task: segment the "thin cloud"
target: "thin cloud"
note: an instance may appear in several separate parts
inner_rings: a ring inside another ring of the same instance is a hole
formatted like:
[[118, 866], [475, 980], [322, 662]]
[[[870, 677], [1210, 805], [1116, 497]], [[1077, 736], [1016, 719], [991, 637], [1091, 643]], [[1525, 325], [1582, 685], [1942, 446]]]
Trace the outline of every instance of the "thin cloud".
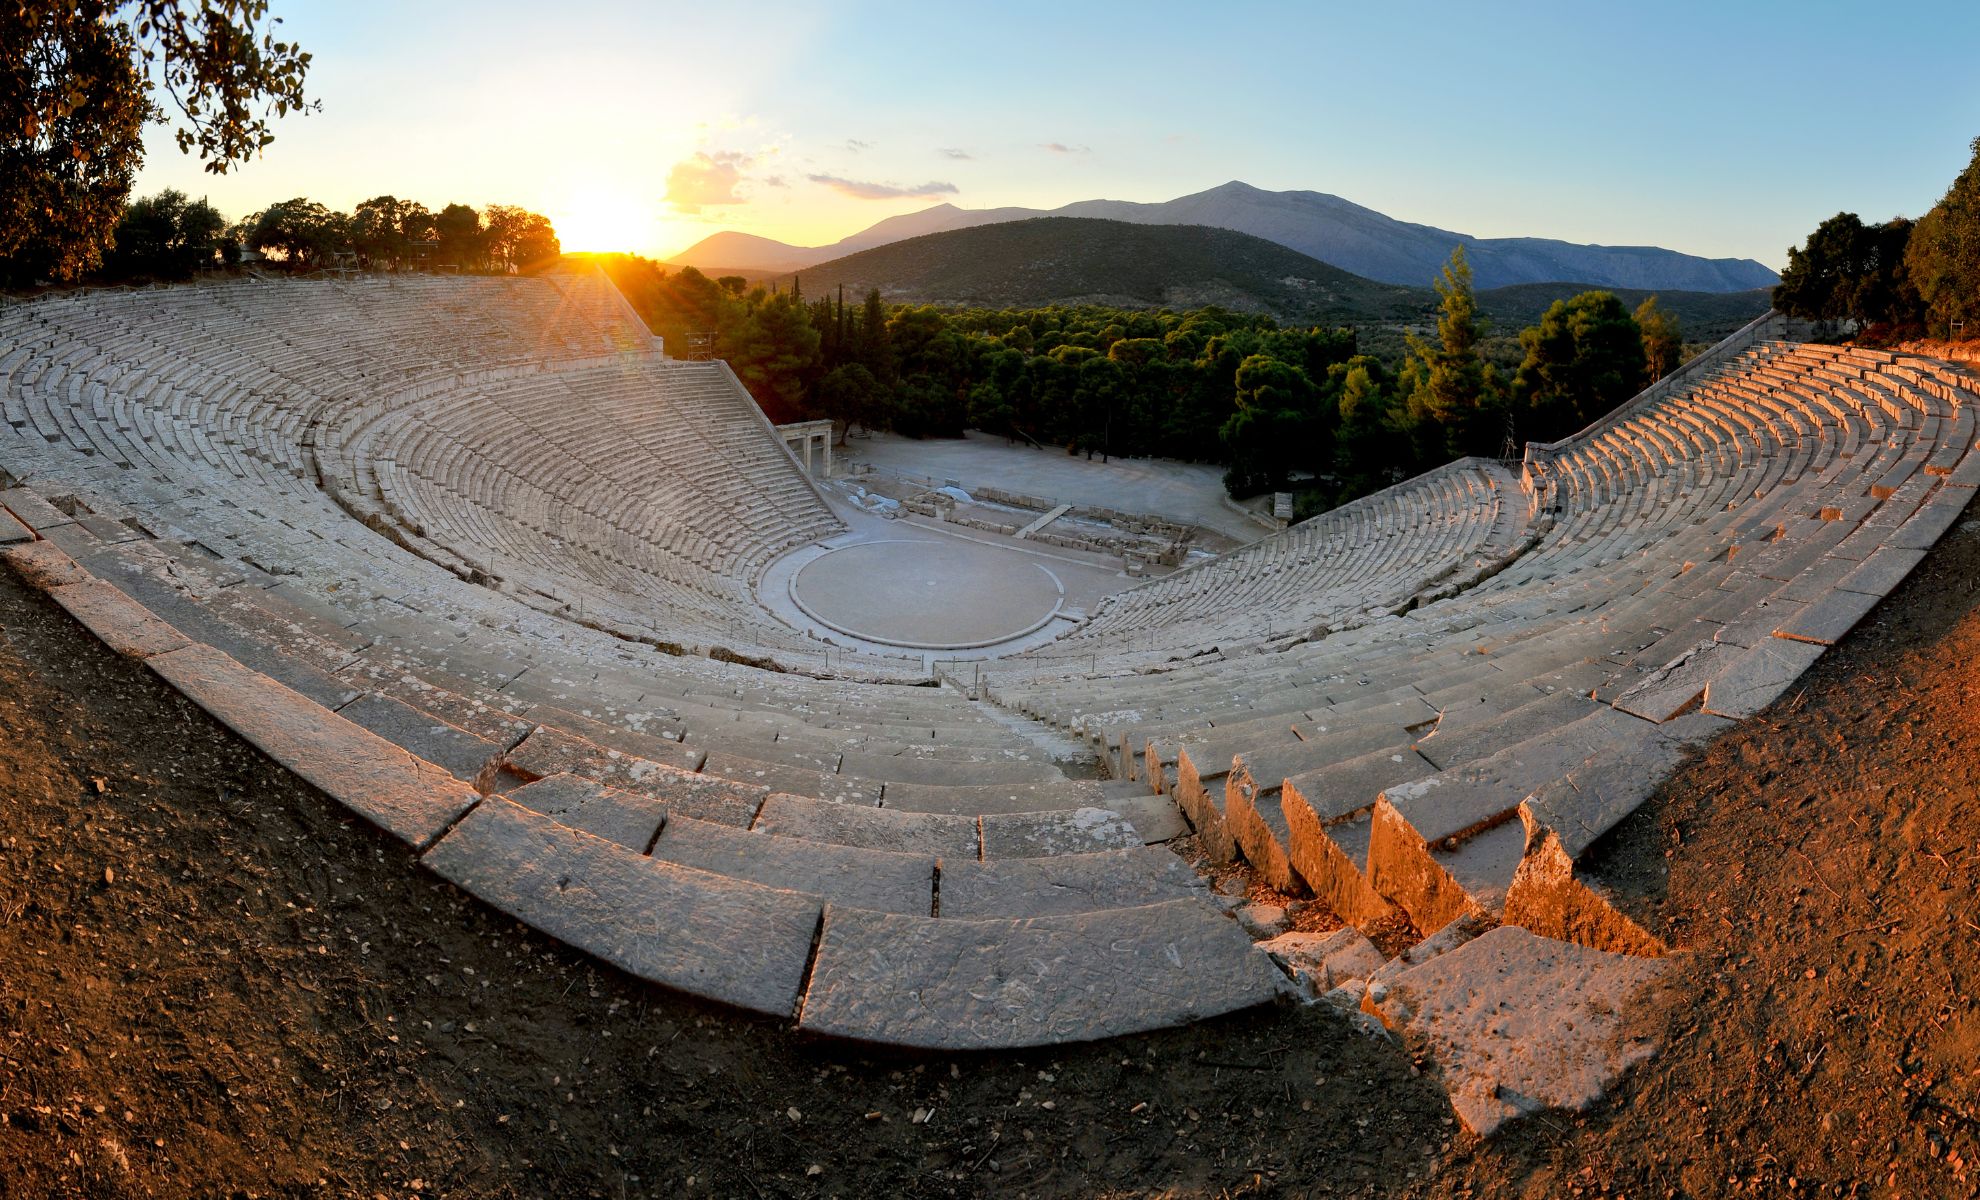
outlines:
[[848, 139], [844, 144], [846, 149], [852, 152], [857, 153], [872, 148], [873, 143], [856, 139]]
[[974, 160], [975, 156], [966, 150], [959, 148], [939, 148], [938, 153], [947, 158], [955, 160]]
[[1040, 148], [1052, 153], [1063, 155], [1081, 155], [1090, 153], [1090, 147], [1084, 145], [1074, 146], [1055, 141], [1040, 144]]
[[811, 182], [831, 188], [849, 197], [865, 200], [881, 200], [907, 198], [931, 198], [936, 196], [956, 194], [959, 190], [953, 183], [934, 181], [915, 187], [907, 187], [877, 182], [854, 180], [826, 174], [812, 174], [807, 177]]
[[678, 212], [694, 214], [706, 207], [737, 205], [747, 202], [737, 189], [743, 181], [743, 168], [751, 164], [752, 156], [734, 151], [719, 151], [714, 153], [698, 152], [692, 157], [677, 163], [669, 170], [665, 200]]

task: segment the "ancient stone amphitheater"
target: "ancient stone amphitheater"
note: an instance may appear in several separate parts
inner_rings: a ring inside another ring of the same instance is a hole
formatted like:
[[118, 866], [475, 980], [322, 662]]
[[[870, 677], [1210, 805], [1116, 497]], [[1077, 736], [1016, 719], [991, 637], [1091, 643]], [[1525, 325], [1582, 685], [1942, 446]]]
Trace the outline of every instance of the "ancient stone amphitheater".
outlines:
[[[1762, 320], [1578, 436], [1528, 449], [1523, 463], [1463, 460], [1201, 565], [1118, 591], [1053, 641], [935, 680], [924, 656], [832, 648], [763, 608], [756, 588], [773, 562], [846, 527], [723, 365], [670, 361], [602, 275], [588, 268], [526, 279], [389, 278], [210, 285], [50, 297], [0, 308], [0, 542], [12, 567], [99, 636], [315, 786], [412, 848], [427, 871], [635, 976], [836, 1038], [943, 1050], [1029, 1046], [1154, 1029], [1303, 993], [1428, 1037], [1462, 1116], [1476, 1130], [1535, 1106], [1579, 1102], [1632, 1052], [1585, 1045], [1667, 949], [1611, 905], [1581, 861], [1691, 747], [1770, 704], [1916, 565], [1980, 485], [1970, 376], [1934, 360], [1798, 343]], [[1184, 833], [1283, 892], [1313, 897], [1348, 928], [1258, 943], [1168, 843]], [[1053, 757], [1047, 731], [1090, 744], [1099, 772]], [[1353, 930], [1406, 931], [1392, 960]]]

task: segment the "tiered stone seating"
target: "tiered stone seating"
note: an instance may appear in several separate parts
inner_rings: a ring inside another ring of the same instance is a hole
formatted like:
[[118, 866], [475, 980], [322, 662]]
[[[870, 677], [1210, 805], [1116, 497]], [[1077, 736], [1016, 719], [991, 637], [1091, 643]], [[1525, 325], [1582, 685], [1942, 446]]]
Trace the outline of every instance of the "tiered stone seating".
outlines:
[[[999, 662], [984, 678], [998, 704], [1091, 740], [1114, 779], [1070, 779], [1021, 719], [925, 682], [919, 659], [825, 655], [755, 605], [751, 587], [770, 559], [839, 526], [724, 366], [669, 363], [598, 273], [532, 279], [250, 283], [57, 298], [0, 309], [0, 556], [101, 637], [490, 904], [644, 978], [836, 1037], [946, 1049], [1046, 1044], [1171, 1024], [1268, 1000], [1298, 979], [1381, 1020], [1472, 1048], [1492, 1032], [1443, 1025], [1425, 996], [1517, 957], [1624, 986], [1663, 946], [1608, 905], [1582, 860], [1691, 745], [1769, 703], [1916, 564], [1980, 485], [1969, 375], [1933, 361], [1745, 336], [1571, 439], [1530, 449], [1517, 477], [1499, 462], [1460, 461], [1218, 560], [1118, 594], [1062, 642]], [[1275, 967], [1164, 843], [1186, 831], [1284, 891], [1309, 891], [1348, 923], [1403, 922], [1428, 938], [1387, 965], [1359, 935], [1318, 965]], [[1529, 934], [1465, 941], [1494, 920]]]
[[[1283, 980], [1163, 842], [1181, 831], [1173, 803], [1131, 787], [1070, 778], [1028, 738], [951, 691], [828, 679], [653, 649], [703, 638], [764, 658], [803, 642], [750, 605], [750, 579], [772, 555], [838, 526], [725, 368], [660, 361], [596, 274], [538, 280], [259, 285], [84, 296], [6, 310], [0, 470], [22, 486], [1, 493], [14, 566], [92, 628], [266, 751], [421, 853], [432, 870], [529, 922], [657, 983], [792, 1019], [823, 1034], [901, 1044], [964, 1047], [1058, 1041], [1173, 1023], [1272, 998]], [[849, 655], [857, 675], [894, 664]]]
[[1262, 656], [1207, 656], [1126, 677], [996, 675], [992, 685], [1001, 703], [1091, 738], [1119, 774], [1175, 796], [1214, 855], [1245, 858], [1281, 888], [1310, 889], [1350, 922], [1402, 915], [1426, 933], [1469, 911], [1616, 950], [1651, 952], [1656, 940], [1614, 914], [1574, 876], [1574, 860], [1646, 796], [1686, 748], [1770, 702], [1889, 591], [1963, 510], [1980, 475], [1972, 448], [1974, 379], [1945, 364], [1859, 351], [1760, 340], [1678, 386], [1653, 393], [1562, 444], [1530, 447], [1524, 467], [1537, 536], [1524, 551], [1459, 593]]
[[1270, 538], [1106, 599], [1083, 627], [1045, 648], [1001, 665], [997, 674], [1006, 679], [1072, 664], [1114, 672], [1215, 650], [1227, 651], [1301, 640], [1315, 630], [1358, 623], [1375, 615], [1397, 612], [1488, 575], [1517, 553], [1527, 535], [1527, 507], [1517, 480], [1495, 461], [1465, 459], [1314, 518]]

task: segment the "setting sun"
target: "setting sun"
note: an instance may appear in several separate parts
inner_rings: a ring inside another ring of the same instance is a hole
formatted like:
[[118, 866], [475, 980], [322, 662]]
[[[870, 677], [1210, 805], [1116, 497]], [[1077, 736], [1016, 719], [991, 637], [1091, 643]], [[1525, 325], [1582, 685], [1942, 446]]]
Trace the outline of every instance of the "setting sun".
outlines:
[[645, 247], [651, 240], [654, 222], [653, 205], [640, 203], [622, 194], [600, 191], [579, 193], [551, 215], [565, 252], [608, 252], [637, 250]]

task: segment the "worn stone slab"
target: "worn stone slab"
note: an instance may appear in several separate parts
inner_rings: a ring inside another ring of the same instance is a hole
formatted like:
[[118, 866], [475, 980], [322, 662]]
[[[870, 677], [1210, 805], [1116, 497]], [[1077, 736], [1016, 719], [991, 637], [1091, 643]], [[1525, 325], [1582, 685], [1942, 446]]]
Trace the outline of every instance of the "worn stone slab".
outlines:
[[667, 806], [657, 799], [611, 788], [573, 775], [557, 773], [505, 793], [507, 799], [571, 827], [645, 854], [668, 818]]
[[1776, 636], [1801, 641], [1832, 645], [1839, 641], [1880, 602], [1880, 597], [1853, 591], [1837, 589], [1803, 609], [1775, 630]]
[[1536, 697], [1490, 721], [1462, 723], [1449, 727], [1440, 722], [1433, 730], [1423, 735], [1412, 748], [1436, 770], [1443, 770], [1480, 759], [1503, 748], [1560, 727], [1589, 714], [1597, 705], [1583, 693], [1563, 691]]
[[1409, 750], [1414, 736], [1397, 726], [1384, 724], [1352, 727], [1299, 742], [1242, 747], [1232, 761], [1230, 769], [1235, 770], [1240, 759], [1249, 770], [1262, 791], [1275, 793], [1286, 777], [1337, 767], [1374, 756], [1396, 755]]
[[457, 778], [472, 783], [487, 773], [501, 753], [500, 747], [393, 698], [369, 692], [338, 709], [339, 714], [424, 759], [448, 770]]
[[1224, 820], [1222, 779], [1229, 767], [1229, 762], [1205, 764], [1200, 769], [1187, 746], [1178, 747], [1172, 795], [1214, 862], [1230, 862], [1236, 855], [1236, 842]]
[[1653, 957], [1666, 953], [1664, 943], [1621, 912], [1600, 887], [1581, 876], [1557, 836], [1550, 829], [1530, 843], [1506, 896], [1503, 917], [1506, 924], [1518, 926], [1536, 934], [1613, 953]]
[[931, 915], [937, 864], [936, 856], [799, 841], [676, 816], [667, 823], [651, 851], [652, 857], [728, 877], [806, 894], [828, 902], [879, 911], [922, 916]]
[[807, 1032], [868, 1042], [949, 1051], [1056, 1045], [1174, 1026], [1267, 1002], [1283, 992], [1282, 977], [1231, 919], [1198, 899], [1177, 901], [1068, 916], [1005, 919], [924, 919], [829, 906], [798, 1023]]
[[1926, 550], [1886, 546], [1875, 551], [1838, 582], [1837, 587], [1849, 591], [1880, 597], [1888, 596], [1926, 556]]
[[157, 617], [110, 584], [92, 577], [85, 582], [61, 585], [50, 589], [48, 594], [61, 607], [112, 650], [125, 657], [141, 659], [183, 648], [192, 644], [178, 629]]
[[1471, 765], [1434, 774], [1385, 788], [1382, 794], [1391, 807], [1417, 829], [1423, 842], [1458, 840], [1512, 818], [1520, 802], [1537, 787], [1575, 767], [1599, 748], [1631, 744], [1654, 735], [1654, 724], [1613, 710], [1598, 710], [1590, 716], [1502, 749]]
[[1206, 882], [1169, 850], [1144, 847], [1021, 859], [1010, 858], [980, 862], [965, 860], [943, 861], [940, 879], [940, 916], [947, 918], [1025, 917], [1070, 914], [1154, 904], [1203, 894]]
[[1901, 548], [1916, 549], [1929, 549], [1959, 520], [1973, 494], [1970, 489], [1954, 488], [1941, 490], [1902, 524], [1888, 544]]
[[614, 750], [546, 726], [537, 728], [505, 756], [505, 765], [530, 780], [563, 773], [582, 776], [611, 787], [661, 800], [676, 814], [744, 828], [748, 828], [768, 793], [762, 788], [678, 769]]
[[25, 488], [0, 489], [0, 507], [4, 507], [24, 525], [44, 533], [52, 529], [73, 523], [74, 519], [38, 494]]
[[0, 507], [0, 546], [31, 541], [35, 539], [35, 532], [25, 525], [10, 512]]
[[1299, 779], [1288, 779], [1280, 795], [1280, 805], [1288, 827], [1287, 856], [1295, 872], [1319, 900], [1344, 921], [1355, 924], [1371, 923], [1389, 917], [1393, 906], [1369, 885], [1366, 874], [1371, 805], [1346, 812], [1308, 798]]
[[1634, 997], [1661, 973], [1657, 960], [1611, 954], [1538, 936], [1512, 926], [1502, 926], [1369, 989], [1369, 1000], [1386, 1025], [1410, 1032], [1437, 1064], [1457, 1115], [1473, 1133], [1488, 1137], [1510, 1120], [1547, 1109], [1586, 1110], [1624, 1070], [1650, 1057], [1655, 1045], [1625, 1031], [1625, 1016]]
[[725, 751], [709, 752], [701, 768], [702, 773], [777, 792], [808, 796], [829, 802], [873, 807], [880, 803], [883, 789], [881, 782], [862, 779], [795, 766], [750, 759]]
[[1469, 833], [1463, 840], [1427, 844], [1384, 798], [1374, 808], [1368, 861], [1370, 886], [1406, 912], [1419, 929], [1436, 929], [1468, 912], [1480, 912], [1495, 916], [1500, 912], [1524, 851], [1524, 829], [1511, 820]]
[[1273, 889], [1299, 896], [1308, 890], [1293, 868], [1289, 857], [1290, 827], [1283, 812], [1280, 791], [1286, 776], [1277, 775], [1277, 786], [1267, 787], [1254, 775], [1247, 756], [1240, 756], [1225, 781], [1225, 820], [1231, 834], [1258, 876]]
[[1107, 808], [1091, 807], [1038, 813], [988, 814], [981, 817], [982, 857], [986, 860], [1037, 857], [1143, 846], [1144, 840], [1138, 830], [1117, 812]]
[[849, 750], [844, 752], [838, 770], [842, 775], [876, 781], [935, 784], [1000, 784], [1049, 783], [1064, 778], [1058, 767], [1047, 761], [992, 760], [871, 754]]
[[146, 659], [148, 666], [175, 689], [274, 760], [384, 830], [417, 847], [424, 847], [480, 799], [475, 791], [446, 772], [206, 645], [193, 645]]
[[29, 585], [39, 590], [48, 591], [58, 587], [84, 583], [93, 577], [52, 541], [32, 541], [12, 545], [0, 551], [0, 556]]
[[1317, 996], [1353, 980], [1366, 981], [1390, 961], [1358, 930], [1350, 927], [1324, 933], [1292, 931], [1258, 943], [1256, 948], [1267, 953], [1311, 996]]
[[905, 811], [975, 815], [994, 812], [1031, 812], [1102, 805], [1102, 785], [1094, 781], [1062, 779], [1041, 782], [947, 785], [888, 781], [881, 796], [882, 807]]
[[1144, 844], [1163, 843], [1188, 834], [1190, 830], [1178, 807], [1166, 796], [1145, 794], [1137, 796], [1118, 795], [1105, 797], [1092, 805], [1116, 812], [1135, 828]]
[[492, 796], [451, 830], [422, 860], [436, 874], [530, 926], [639, 977], [688, 994], [771, 1015], [786, 1016], [794, 1011], [822, 907], [815, 898], [650, 859], [612, 842], [580, 832], [502, 798]]
[[1613, 700], [1614, 708], [1652, 722], [1661, 723], [1670, 720], [1698, 703], [1716, 669], [1740, 652], [1739, 647], [1706, 639], [1693, 645]]
[[1780, 638], [1769, 638], [1755, 646], [1721, 670], [1708, 685], [1702, 706], [1705, 713], [1737, 719], [1749, 717], [1761, 711], [1778, 699], [1823, 653], [1827, 647], [1820, 644]]
[[1571, 858], [1578, 859], [1596, 841], [1651, 796], [1690, 749], [1683, 741], [1660, 739], [1600, 750], [1571, 770], [1539, 787], [1520, 803], [1519, 811], [1529, 847], [1544, 830], [1556, 831]]
[[860, 805], [836, 803], [799, 795], [773, 793], [764, 802], [751, 829], [779, 836], [847, 846], [938, 855], [946, 859], [975, 859], [980, 857], [980, 834], [977, 818], [952, 815], [903, 812]]

